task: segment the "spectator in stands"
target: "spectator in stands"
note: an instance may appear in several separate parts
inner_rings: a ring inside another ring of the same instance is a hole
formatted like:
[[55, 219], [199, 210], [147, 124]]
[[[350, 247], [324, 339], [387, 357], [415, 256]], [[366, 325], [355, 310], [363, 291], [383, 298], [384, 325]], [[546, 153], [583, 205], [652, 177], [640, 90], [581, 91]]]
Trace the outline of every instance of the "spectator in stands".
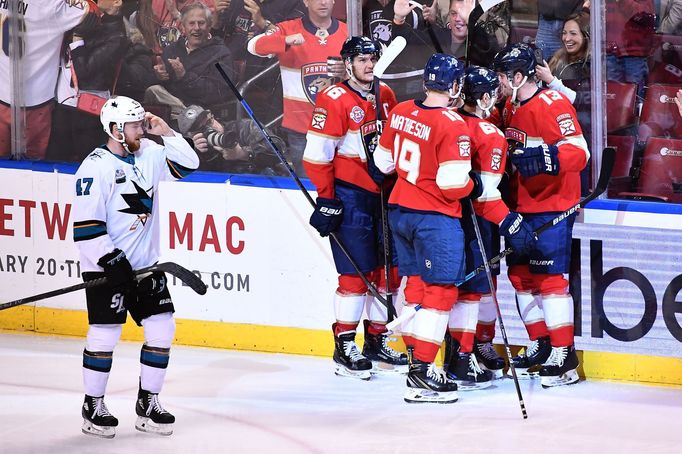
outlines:
[[299, 176], [305, 176], [302, 160], [306, 142], [306, 136], [317, 94], [334, 83], [334, 78], [346, 77], [343, 61], [327, 66], [328, 57], [340, 56], [341, 47], [348, 35], [346, 24], [332, 17], [333, 0], [304, 0], [308, 12], [304, 17], [278, 23], [273, 31], [255, 36], [248, 43], [248, 51], [256, 56], [267, 57], [277, 56], [279, 60], [284, 94], [283, 107], [284, 114], [282, 126], [287, 135], [289, 155]]
[[[23, 73], [23, 91], [16, 95], [11, 92], [10, 79], [10, 64], [8, 52], [0, 52], [0, 157], [7, 158], [11, 154], [17, 158], [41, 159], [45, 157], [50, 135], [54, 93], [58, 77], [59, 59], [62, 38], [65, 32], [80, 24], [83, 30], [97, 25], [99, 13], [95, 4], [88, 1], [43, 0], [39, 7], [26, 9], [25, 13], [21, 16], [27, 32], [24, 37], [23, 48], [25, 53], [21, 58]], [[25, 130], [25, 149], [13, 149], [11, 142], [12, 109], [10, 105], [25, 108], [24, 122], [14, 126]], [[4, 17], [3, 30], [14, 25], [10, 17]], [[6, 11], [9, 3], [5, 2], [1, 10]], [[37, 30], [41, 33], [30, 33]]]
[[[152, 0], [152, 12], [156, 26], [157, 40], [162, 48], [179, 40], [181, 36], [181, 27], [182, 23], [181, 12], [183, 8], [198, 0]], [[213, 14], [216, 11], [215, 0], [200, 0], [200, 2], [206, 5]]]
[[217, 15], [214, 25], [214, 34], [223, 37], [226, 44], [230, 49], [235, 60], [246, 60], [249, 55], [246, 42], [254, 36], [275, 29], [275, 24], [285, 20], [294, 19], [305, 15], [305, 6], [302, 0], [216, 0], [216, 9]]
[[658, 17], [660, 18], [657, 29], [658, 33], [667, 34], [673, 34], [678, 35], [682, 34], [682, 30], [680, 30], [682, 23], [682, 0], [660, 0], [660, 7]]
[[373, 40], [379, 42], [384, 45], [389, 45], [391, 41], [391, 35], [393, 11], [393, 6], [394, 0], [368, 0], [364, 5], [362, 9], [363, 15], [363, 35], [369, 37]]
[[[223, 172], [274, 175], [288, 175], [286, 168], [273, 153], [259, 129], [251, 119], [221, 123], [215, 119], [210, 111], [194, 105], [190, 105], [182, 111], [178, 117], [178, 126], [181, 133], [186, 137], [191, 137], [196, 151], [200, 159], [200, 170], [218, 171]], [[286, 148], [283, 140], [272, 132], [268, 131], [271, 138], [281, 152], [285, 152]]]
[[58, 103], [53, 113], [52, 132], [48, 148], [48, 157], [53, 160], [73, 160], [80, 161], [96, 147], [106, 142], [106, 135], [100, 126], [99, 112], [87, 112], [76, 107], [79, 96], [94, 95], [106, 100], [114, 93], [124, 57], [130, 46], [121, 12], [123, 4], [122, 0], [98, 0], [98, 6], [102, 14], [98, 27], [82, 29], [78, 27], [65, 35], [64, 46], [64, 70], [69, 67], [67, 82], [73, 90], [58, 90]]
[[[590, 14], [584, 10], [579, 13], [572, 15], [565, 21], [562, 32], [562, 47], [556, 51], [548, 63], [545, 59], [536, 66], [536, 77], [547, 87], [558, 91], [567, 96], [576, 109], [577, 118], [589, 147], [591, 143], [591, 101], [590, 46]], [[581, 173], [581, 179], [582, 195], [586, 194], [590, 188], [591, 160]]]
[[680, 116], [682, 117], [682, 89], [681, 89], [677, 91], [676, 96], [674, 100], [678, 108]]
[[589, 8], [590, 4], [589, 0], [538, 0], [538, 28], [536, 38], [536, 46], [542, 50], [544, 59], [548, 60], [561, 48], [562, 44], [561, 36], [564, 24], [568, 17], [577, 13], [583, 8]]
[[[390, 84], [399, 100], [411, 99], [423, 95], [423, 83], [422, 76], [425, 59], [435, 51], [428, 37], [422, 42], [413, 41], [408, 43], [408, 47], [393, 61], [384, 74], [383, 79]], [[412, 9], [404, 20], [399, 20], [397, 26], [394, 22], [394, 12], [395, 0], [370, 0], [363, 6], [363, 25], [364, 35], [369, 37], [385, 46], [389, 45], [394, 36], [392, 32], [394, 27], [403, 26], [410, 30], [424, 24], [424, 20], [421, 9]]]
[[[573, 103], [576, 99], [576, 91], [563, 83], [563, 80], [582, 81], [590, 78], [590, 14], [582, 12], [571, 16], [564, 22], [562, 33], [562, 47], [555, 52], [549, 62], [545, 61], [540, 62], [536, 68], [536, 75], [547, 87], [564, 93]], [[575, 85], [574, 81], [571, 86]]]
[[[226, 102], [233, 102], [233, 95], [215, 68], [215, 63], [219, 62], [228, 75], [234, 78], [231, 53], [220, 38], [212, 37], [210, 33], [212, 14], [209, 8], [204, 3], [196, 2], [183, 7], [181, 13], [181, 21], [183, 36], [177, 41], [165, 47], [163, 51], [162, 62], [153, 67], [163, 87], [156, 85], [149, 88], [145, 96], [145, 102], [172, 104], [175, 109], [181, 109], [188, 105], [195, 104], [218, 112]], [[168, 94], [180, 101], [172, 101]]]
[[[134, 26], [130, 26], [128, 32], [128, 37], [130, 42], [130, 46], [123, 60], [115, 93], [135, 99], [143, 99], [147, 88], [158, 83], [158, 79], [153, 67], [155, 63], [155, 54], [148, 46], [140, 30]], [[164, 118], [165, 122], [170, 119]]]
[[430, 32], [426, 26], [415, 29], [405, 25], [405, 19], [409, 13], [415, 9], [415, 5], [406, 0], [396, 0], [394, 8], [394, 22], [393, 35], [400, 35], [405, 37], [408, 42], [421, 41], [435, 39], [445, 53], [461, 58], [465, 57], [467, 36], [469, 36], [471, 48], [470, 60], [473, 65], [488, 66], [497, 52], [508, 42], [509, 28], [504, 29], [504, 24], [508, 21], [495, 14], [489, 14], [488, 19], [479, 20], [470, 34], [467, 25], [469, 16], [475, 5], [475, 0], [450, 0], [447, 28], [436, 27], [435, 7], [429, 9], [425, 16], [426, 22], [432, 23]]
[[606, 26], [607, 78], [613, 81], [635, 83], [638, 87], [638, 97], [643, 98], [644, 88], [648, 73], [647, 59], [654, 47], [654, 32], [655, 20], [653, 0], [606, 0]]

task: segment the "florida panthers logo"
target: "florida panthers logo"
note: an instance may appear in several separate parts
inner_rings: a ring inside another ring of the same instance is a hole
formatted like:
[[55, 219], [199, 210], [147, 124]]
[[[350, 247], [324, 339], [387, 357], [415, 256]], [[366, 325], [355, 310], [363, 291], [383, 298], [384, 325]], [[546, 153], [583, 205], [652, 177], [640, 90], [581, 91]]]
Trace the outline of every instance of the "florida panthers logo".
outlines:
[[301, 66], [301, 78], [305, 94], [308, 100], [311, 104], [315, 104], [317, 95], [337, 81], [327, 75], [327, 65], [325, 61], [324, 63], [313, 63]]
[[365, 155], [369, 158], [367, 159], [372, 159], [373, 154], [375, 150], [378, 145], [379, 136], [377, 133], [377, 128], [376, 121], [369, 121], [361, 126], [360, 131], [363, 139], [363, 143], [365, 148]]

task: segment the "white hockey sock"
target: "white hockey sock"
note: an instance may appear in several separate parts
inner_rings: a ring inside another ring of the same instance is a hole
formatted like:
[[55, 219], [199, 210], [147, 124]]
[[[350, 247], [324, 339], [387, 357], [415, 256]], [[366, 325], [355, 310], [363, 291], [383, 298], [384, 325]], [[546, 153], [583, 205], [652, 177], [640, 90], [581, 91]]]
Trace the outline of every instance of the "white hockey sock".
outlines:
[[365, 304], [366, 295], [343, 295], [336, 292], [334, 299], [334, 312], [337, 322], [350, 325], [357, 325], [361, 318]]
[[140, 387], [143, 389], [152, 393], [159, 393], [162, 389], [169, 360], [169, 353], [175, 330], [175, 321], [171, 312], [153, 315], [143, 320], [142, 324], [144, 328], [145, 339], [145, 343], [142, 347], [140, 357], [141, 368], [140, 377]]
[[90, 325], [86, 339], [86, 346], [83, 353], [83, 382], [85, 394], [95, 397], [99, 397], [105, 394], [113, 359], [113, 350], [121, 335], [122, 325]]
[[544, 321], [544, 315], [542, 307], [542, 297], [539, 295], [534, 295], [530, 293], [523, 293], [516, 291], [516, 297], [520, 316], [524, 323], [527, 325], [541, 321]]

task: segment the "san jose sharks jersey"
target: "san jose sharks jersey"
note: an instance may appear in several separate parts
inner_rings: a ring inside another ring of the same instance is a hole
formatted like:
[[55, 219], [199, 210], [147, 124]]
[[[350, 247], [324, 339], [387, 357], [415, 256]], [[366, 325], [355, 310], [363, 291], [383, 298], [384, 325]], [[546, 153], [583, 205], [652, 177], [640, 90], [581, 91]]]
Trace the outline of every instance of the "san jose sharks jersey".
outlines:
[[150, 266], [159, 260], [159, 237], [158, 202], [155, 198], [160, 182], [180, 180], [199, 166], [199, 157], [183, 137], [176, 133], [174, 137], [163, 137], [164, 145], [160, 145], [148, 139], [142, 139], [140, 149], [126, 158], [115, 155], [104, 146], [96, 149], [87, 156], [75, 173], [75, 195], [73, 205], [73, 224], [74, 240], [79, 250], [82, 271], [103, 271], [97, 262], [102, 256], [118, 248], [124, 251], [133, 269]]

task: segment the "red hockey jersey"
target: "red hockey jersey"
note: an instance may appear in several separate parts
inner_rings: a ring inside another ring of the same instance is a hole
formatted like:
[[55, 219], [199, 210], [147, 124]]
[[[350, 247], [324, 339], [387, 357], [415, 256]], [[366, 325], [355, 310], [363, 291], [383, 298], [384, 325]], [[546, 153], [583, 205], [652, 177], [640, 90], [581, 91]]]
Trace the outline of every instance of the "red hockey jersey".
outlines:
[[510, 209], [524, 213], [558, 212], [566, 210], [579, 201], [581, 191], [580, 182], [580, 173], [585, 167], [590, 156], [589, 150], [576, 116], [576, 112], [570, 101], [562, 94], [554, 90], [538, 90], [532, 97], [514, 107], [508, 98], [502, 116], [507, 140], [523, 147], [534, 147], [544, 144], [558, 146], [559, 172], [557, 176], [542, 174], [526, 178], [516, 171], [512, 172], [510, 183]]
[[[334, 198], [334, 179], [340, 180], [375, 193], [379, 193], [379, 188], [369, 175], [367, 169], [367, 159], [374, 151], [376, 144], [376, 124], [375, 103], [373, 97], [368, 100], [350, 86], [347, 82], [342, 82], [326, 89], [318, 96], [307, 135], [307, 142], [303, 159], [306, 172], [315, 186], [320, 197]], [[389, 112], [397, 103], [394, 92], [386, 85], [382, 83], [380, 87], [380, 93], [382, 109], [381, 118], [387, 118]]]
[[[317, 95], [335, 82], [327, 73], [327, 56], [340, 56], [341, 48], [348, 35], [346, 24], [333, 18], [331, 27], [327, 30], [328, 36], [319, 36], [318, 30], [307, 17], [303, 17], [279, 23], [274, 30], [254, 37], [248, 43], [249, 52], [258, 56], [265, 57], [274, 55], [278, 57], [281, 71], [283, 90], [283, 127], [305, 134], [310, 123], [313, 108]], [[302, 33], [305, 41], [302, 45], [290, 46], [285, 43], [286, 36]]]
[[507, 143], [503, 132], [490, 122], [475, 115], [464, 111], [460, 109], [459, 112], [469, 128], [472, 142], [472, 152], [471, 161], [472, 169], [480, 175], [483, 185], [483, 194], [473, 202], [476, 214], [491, 222], [499, 225], [510, 211], [502, 199], [498, 187], [505, 171]]
[[433, 108], [424, 106], [421, 102], [412, 100], [400, 103], [391, 111], [385, 128], [374, 156], [377, 167], [386, 174], [396, 171], [399, 177], [389, 198], [389, 203], [420, 211], [437, 212], [454, 217], [461, 217], [461, 207], [459, 199], [465, 197], [471, 192], [473, 185], [468, 173], [471, 169], [471, 141], [468, 128], [460, 115], [445, 108]]

